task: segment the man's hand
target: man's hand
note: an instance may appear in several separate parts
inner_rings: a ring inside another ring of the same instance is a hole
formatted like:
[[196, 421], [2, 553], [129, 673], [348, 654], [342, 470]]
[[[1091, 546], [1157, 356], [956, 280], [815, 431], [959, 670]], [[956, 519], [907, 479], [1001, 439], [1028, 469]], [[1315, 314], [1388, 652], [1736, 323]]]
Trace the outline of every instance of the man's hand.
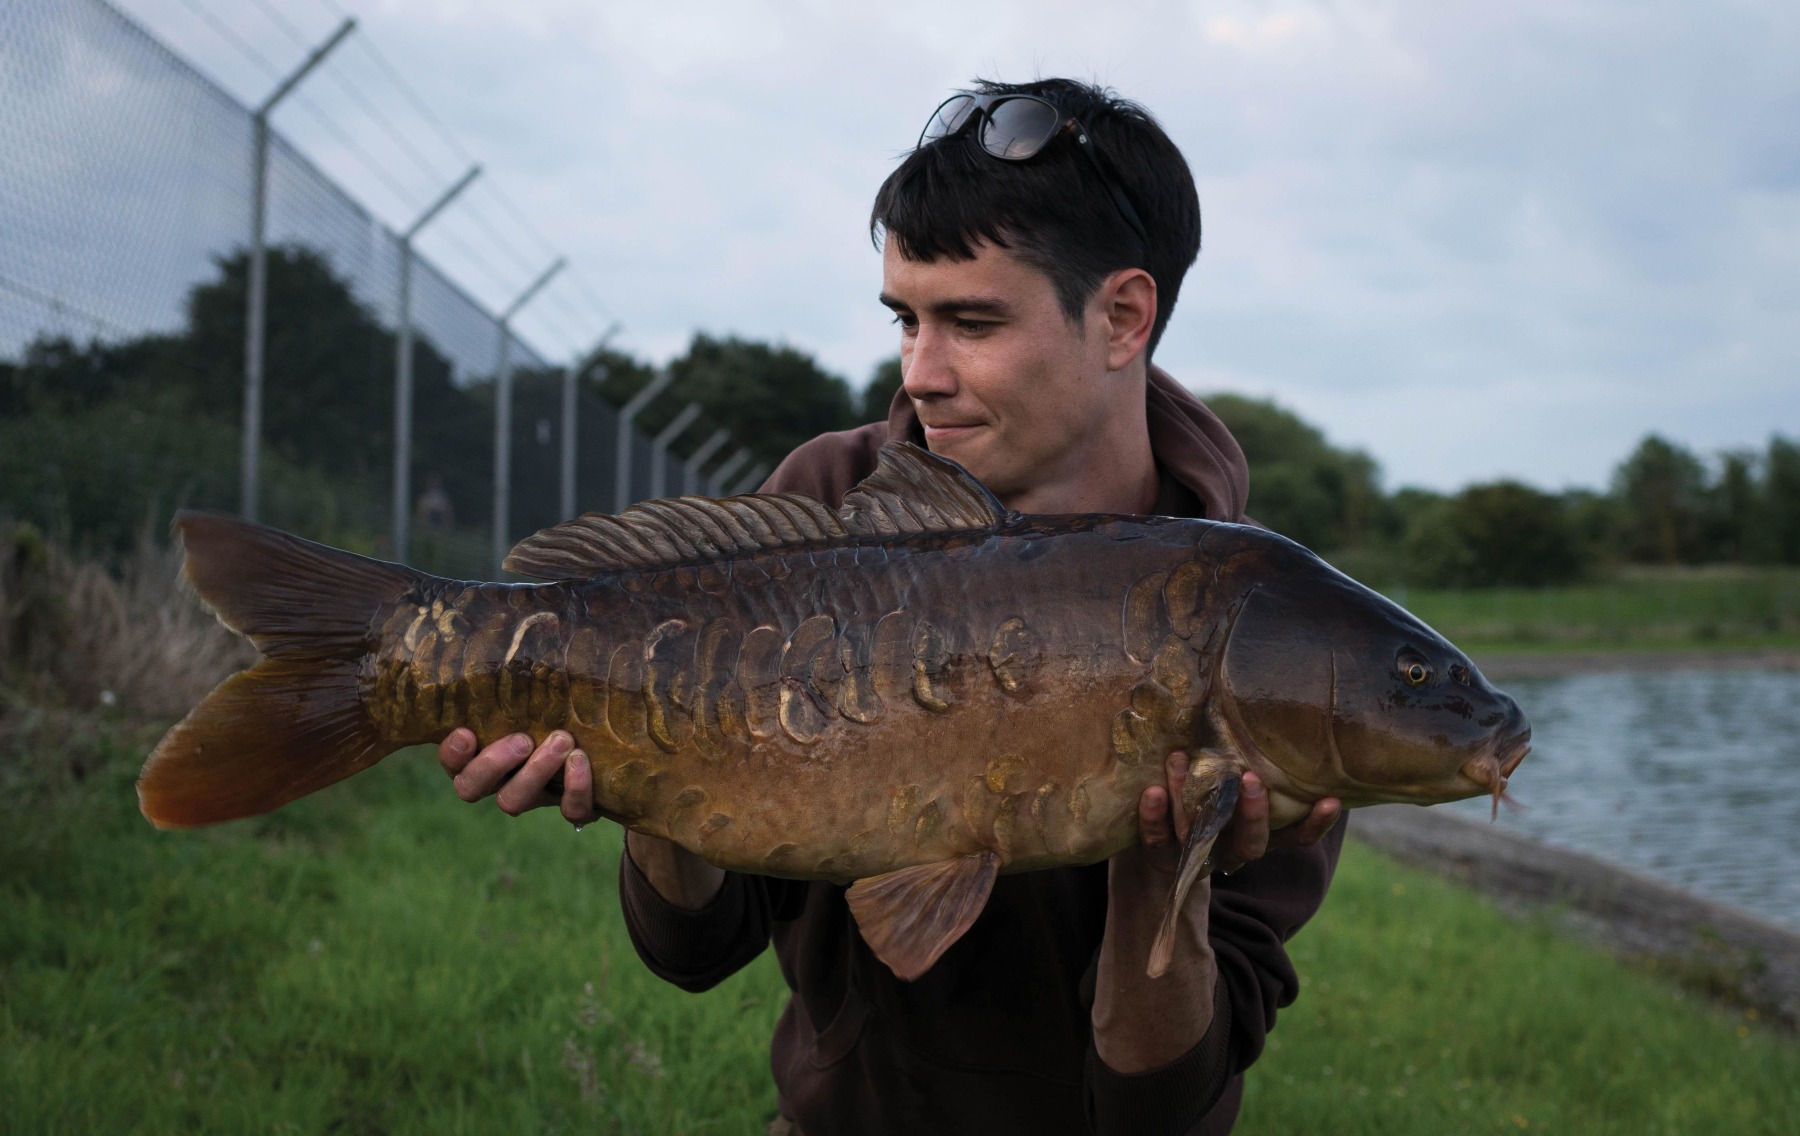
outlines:
[[[561, 730], [551, 732], [534, 750], [531, 737], [521, 733], [505, 737], [477, 751], [477, 740], [471, 729], [457, 728], [439, 744], [440, 763], [451, 778], [460, 799], [473, 803], [493, 794], [500, 809], [513, 817], [535, 808], [559, 806], [565, 819], [580, 827], [602, 816], [594, 801], [591, 766], [585, 753], [576, 747], [572, 736]], [[560, 797], [546, 788], [559, 773], [563, 779]]]
[[[1141, 1073], [1166, 1065], [1191, 1050], [1211, 1022], [1215, 965], [1207, 937], [1210, 879], [1196, 882], [1179, 916], [1174, 959], [1169, 971], [1157, 980], [1144, 974], [1149, 954], [1170, 895], [1191, 819], [1171, 804], [1179, 801], [1190, 768], [1187, 754], [1177, 751], [1166, 760], [1164, 782], [1145, 789], [1138, 804], [1140, 843], [1115, 855], [1109, 863], [1109, 907], [1100, 955], [1092, 1020], [1096, 1048], [1103, 1061], [1118, 1073]], [[1244, 773], [1235, 815], [1216, 843], [1214, 857], [1227, 873], [1264, 855], [1269, 848], [1313, 844], [1332, 827], [1342, 807], [1334, 797], [1320, 800], [1302, 822], [1270, 834], [1267, 791], [1254, 773]]]
[[[1265, 788], [1255, 772], [1243, 773], [1238, 803], [1232, 820], [1221, 834], [1215, 846], [1214, 860], [1222, 874], [1228, 875], [1264, 856], [1268, 850], [1311, 846], [1331, 830], [1343, 810], [1338, 798], [1323, 798], [1314, 803], [1308, 815], [1299, 822], [1271, 832], [1269, 825], [1269, 803]], [[1186, 836], [1185, 818], [1178, 822], [1182, 841]], [[1178, 788], [1172, 787], [1170, 793], [1178, 793]], [[1145, 795], [1155, 791], [1154, 785]]]
[[[566, 731], [553, 731], [534, 749], [529, 735], [513, 733], [477, 751], [477, 738], [468, 728], [458, 728], [439, 745], [439, 759], [461, 799], [473, 803], [493, 794], [501, 810], [514, 816], [537, 808], [559, 806], [564, 817], [578, 827], [603, 816], [594, 799], [591, 763]], [[704, 907], [720, 892], [726, 873], [676, 844], [635, 832], [627, 832], [627, 842], [632, 860], [664, 900], [693, 911]], [[560, 795], [546, 788], [560, 772], [563, 781]]]

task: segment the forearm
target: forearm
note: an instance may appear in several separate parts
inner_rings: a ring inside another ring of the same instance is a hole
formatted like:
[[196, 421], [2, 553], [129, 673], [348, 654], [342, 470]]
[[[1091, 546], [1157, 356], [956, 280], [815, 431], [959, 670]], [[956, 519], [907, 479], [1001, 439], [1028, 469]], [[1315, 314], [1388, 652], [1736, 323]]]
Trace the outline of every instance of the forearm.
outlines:
[[1205, 1034], [1213, 1018], [1217, 968], [1208, 937], [1209, 881], [1196, 882], [1179, 916], [1176, 946], [1171, 966], [1161, 978], [1150, 979], [1144, 971], [1163, 914], [1159, 906], [1147, 903], [1109, 903], [1106, 929], [1097, 963], [1092, 1023], [1095, 1051], [1109, 1069], [1127, 1076], [1164, 1067], [1190, 1052]]
[[658, 894], [669, 903], [688, 911], [698, 911], [711, 903], [723, 886], [726, 872], [673, 842], [628, 831], [625, 839], [631, 859]]
[[661, 890], [638, 862], [637, 842], [630, 842], [620, 865], [620, 903], [628, 933], [641, 960], [658, 976], [693, 993], [711, 988], [760, 954], [769, 943], [772, 908], [766, 879], [711, 870], [718, 875], [712, 882], [687, 887], [678, 858], [667, 855], [668, 843], [644, 837], [644, 846], [649, 857], [661, 858], [670, 890], [688, 889], [678, 898], [693, 900], [710, 890], [710, 896], [694, 906], [685, 905]]

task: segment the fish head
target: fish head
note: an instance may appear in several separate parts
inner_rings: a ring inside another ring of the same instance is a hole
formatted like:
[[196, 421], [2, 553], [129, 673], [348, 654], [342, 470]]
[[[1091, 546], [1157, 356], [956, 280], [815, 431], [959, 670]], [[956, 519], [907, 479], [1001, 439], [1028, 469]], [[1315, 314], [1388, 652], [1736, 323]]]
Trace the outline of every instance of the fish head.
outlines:
[[1510, 696], [1492, 686], [1466, 655], [1402, 606], [1347, 577], [1297, 545], [1275, 538], [1286, 546], [1264, 560], [1263, 571], [1247, 574], [1221, 624], [1215, 722], [1250, 763], [1286, 782], [1300, 799], [1337, 796], [1348, 806], [1397, 801], [1426, 804], [1488, 794], [1499, 804], [1508, 779], [1529, 750], [1530, 730], [1525, 714]]

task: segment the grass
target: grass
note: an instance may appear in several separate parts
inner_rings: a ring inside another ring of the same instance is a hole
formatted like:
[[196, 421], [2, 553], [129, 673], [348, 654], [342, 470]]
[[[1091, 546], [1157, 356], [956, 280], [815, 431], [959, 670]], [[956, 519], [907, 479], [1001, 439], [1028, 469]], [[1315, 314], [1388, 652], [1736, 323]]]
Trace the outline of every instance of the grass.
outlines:
[[1800, 569], [1721, 567], [1691, 569], [1629, 569], [1603, 581], [1541, 589], [1503, 588], [1466, 591], [1391, 587], [1387, 593], [1473, 655], [1551, 651], [1633, 651], [1800, 648]]
[[[50, 1133], [757, 1132], [774, 1110], [765, 1047], [786, 992], [769, 955], [718, 989], [696, 998], [662, 984], [639, 966], [618, 919], [615, 890], [618, 831], [604, 824], [577, 835], [548, 811], [517, 820], [454, 802], [427, 752], [412, 752], [268, 818], [196, 833], [155, 833], [136, 814], [129, 780], [144, 737], [103, 730], [87, 779], [21, 809], [15, 798], [0, 834], [0, 1109], [11, 1130]], [[1243, 1132], [1777, 1132], [1800, 1112], [1800, 1044], [1536, 928], [1509, 923], [1472, 897], [1352, 846], [1326, 908], [1292, 945], [1307, 987], [1251, 1076]]]
[[1597, 1134], [1789, 1133], [1800, 1110], [1800, 1043], [1757, 1022], [1755, 1011], [1700, 1003], [1646, 974], [1555, 936], [1546, 926], [1513, 923], [1470, 894], [1351, 843], [1325, 907], [1290, 947], [1304, 986], [1300, 1002], [1282, 1014], [1269, 1049], [1249, 1077], [1241, 1131], [1248, 1134], [1538, 1132]]
[[616, 911], [617, 828], [600, 825], [577, 836], [553, 815], [510, 820], [491, 807], [465, 808], [449, 796], [433, 760], [424, 752], [399, 755], [372, 772], [265, 819], [198, 833], [155, 833], [136, 815], [125, 755], [55, 806], [56, 823], [7, 828], [0, 866], [0, 1128], [38, 1133], [758, 1132], [775, 1110], [765, 1048], [786, 993], [770, 958], [700, 998], [664, 985], [638, 965]]

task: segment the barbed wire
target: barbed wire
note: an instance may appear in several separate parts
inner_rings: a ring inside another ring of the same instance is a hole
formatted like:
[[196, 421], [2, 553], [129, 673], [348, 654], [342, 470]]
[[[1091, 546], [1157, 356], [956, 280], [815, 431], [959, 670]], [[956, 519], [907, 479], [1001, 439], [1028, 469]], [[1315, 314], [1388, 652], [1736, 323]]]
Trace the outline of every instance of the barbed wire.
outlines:
[[[408, 136], [395, 125], [352, 81], [342, 67], [326, 66], [321, 70], [342, 89], [370, 120], [379, 126], [400, 151], [406, 154], [425, 173], [435, 181], [442, 182], [447, 180], [438, 168], [416, 148]], [[253, 4], [293, 42], [305, 52], [316, 46], [316, 39], [309, 37], [267, 0], [252, 0]]]
[[[403, 184], [310, 97], [297, 90], [290, 98], [402, 204], [416, 211], [424, 206], [417, 191]], [[351, 38], [453, 154], [471, 165], [475, 159], [366, 33]], [[425, 173], [443, 185], [450, 181], [406, 136], [365, 91], [349, 79], [341, 65], [322, 68], [362, 111]], [[265, 73], [271, 82], [279, 82], [286, 73], [201, 0], [181, 0], [212, 31]], [[492, 176], [483, 178], [478, 188], [546, 258], [558, 255], [557, 248]], [[459, 211], [522, 274], [540, 270], [476, 200], [460, 203]], [[559, 297], [571, 286], [593, 310], [590, 317], [602, 325], [617, 321], [614, 312], [598, 296], [584, 274], [570, 267], [559, 278], [565, 289], [550, 288], [549, 294]], [[309, 51], [314, 44], [301, 28], [266, 0], [252, 0], [255, 7], [296, 46]], [[507, 276], [465, 241], [449, 236], [448, 241], [499, 290], [505, 293]], [[354, 15], [335, 0], [316, 0], [320, 7], [340, 19]], [[564, 314], [582, 323], [583, 318], [565, 306]]]
[[[476, 160], [462, 145], [450, 129], [382, 51], [370, 35], [356, 37], [355, 45], [372, 59], [391, 84], [464, 165], [473, 165]], [[540, 251], [547, 256], [557, 256], [558, 249], [495, 179], [485, 179], [487, 190], [520, 229], [538, 243]], [[584, 298], [603, 322], [615, 321], [616, 313], [600, 299], [582, 272], [572, 266], [562, 275]], [[313, 0], [322, 10], [339, 19], [354, 15], [340, 0]], [[495, 240], [510, 249], [511, 244], [489, 225]], [[471, 215], [479, 213], [479, 209], [470, 209]]]

